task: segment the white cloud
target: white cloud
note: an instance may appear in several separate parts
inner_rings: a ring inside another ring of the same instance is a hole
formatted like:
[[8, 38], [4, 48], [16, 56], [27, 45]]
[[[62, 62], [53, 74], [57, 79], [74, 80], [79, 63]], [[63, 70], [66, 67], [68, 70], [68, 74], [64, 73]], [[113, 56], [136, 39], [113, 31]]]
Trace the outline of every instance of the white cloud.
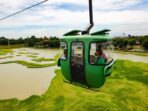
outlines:
[[[43, 5], [45, 5], [44, 7], [34, 8], [34, 10], [27, 11], [15, 16], [8, 19], [4, 21], [0, 21], [0, 29], [4, 29], [3, 28], [7, 29], [8, 28], [10, 30], [3, 30], [3, 34], [2, 32], [0, 32], [0, 36], [3, 36], [1, 35], [12, 37], [25, 35], [25, 36], [33, 34], [36, 35], [62, 35], [66, 30], [75, 29], [75, 28], [79, 29], [83, 28], [87, 25], [88, 21], [88, 11], [74, 11], [63, 9], [54, 9], [56, 8], [50, 6], [50, 4], [55, 5], [63, 3], [70, 3], [75, 4], [88, 5], [88, 2], [85, 0], [79, 0], [79, 2], [76, 0], [49, 0], [48, 2]], [[94, 13], [94, 18], [96, 25], [94, 26], [99, 27], [104, 25], [108, 25], [117, 33], [124, 31], [129, 32], [127, 31], [136, 32], [140, 32], [147, 33], [148, 27], [145, 27], [145, 25], [148, 25], [148, 15], [147, 10], [137, 10], [139, 9], [131, 10], [126, 10], [126, 7], [132, 6], [134, 5], [142, 2], [142, 0], [94, 0], [94, 4], [95, 8]], [[0, 12], [5, 12], [7, 14], [14, 11], [22, 9], [22, 7], [25, 7], [31, 4], [41, 1], [41, 0], [28, 1], [26, 0], [1, 0], [0, 3], [1, 7]], [[38, 28], [29, 28], [26, 26], [31, 26], [34, 25], [41, 26], [39, 25], [45, 26], [45, 28], [41, 27], [42, 28], [36, 27]], [[137, 26], [137, 24], [140, 25], [138, 24], [144, 25], [144, 27], [140, 29], [132, 28]], [[125, 28], [128, 30], [122, 30], [123, 26], [129, 26]], [[105, 9], [106, 10], [111, 9], [111, 11], [101, 11]], [[4, 16], [5, 14], [1, 13], [0, 17]], [[119, 29], [114, 27], [115, 26], [120, 26], [120, 28]], [[117, 9], [125, 9], [121, 11]], [[20, 28], [22, 28], [21, 32]], [[23, 28], [26, 27], [28, 28]]]
[[133, 35], [147, 35], [148, 33], [148, 24], [147, 26], [148, 23], [137, 23], [133, 24], [125, 24], [117, 26], [114, 26], [112, 29], [112, 30], [111, 34], [114, 35], [123, 35], [124, 32], [126, 35], [130, 35], [128, 34]]
[[96, 9], [100, 9], [103, 10], [101, 9], [112, 10], [119, 9], [123, 9], [127, 7], [129, 7], [142, 2], [144, 0], [96, 0], [94, 4], [96, 8]]

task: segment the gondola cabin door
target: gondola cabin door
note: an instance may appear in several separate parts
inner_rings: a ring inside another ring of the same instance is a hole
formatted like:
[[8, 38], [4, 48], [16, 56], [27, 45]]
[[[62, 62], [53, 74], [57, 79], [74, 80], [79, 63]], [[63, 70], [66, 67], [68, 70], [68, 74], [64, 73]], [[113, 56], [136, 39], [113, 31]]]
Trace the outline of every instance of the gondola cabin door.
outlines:
[[71, 47], [71, 54], [70, 63], [71, 73], [72, 81], [75, 82], [84, 83], [86, 82], [85, 73], [85, 69], [84, 65], [85, 67], [84, 58], [84, 43], [82, 42], [72, 42]]

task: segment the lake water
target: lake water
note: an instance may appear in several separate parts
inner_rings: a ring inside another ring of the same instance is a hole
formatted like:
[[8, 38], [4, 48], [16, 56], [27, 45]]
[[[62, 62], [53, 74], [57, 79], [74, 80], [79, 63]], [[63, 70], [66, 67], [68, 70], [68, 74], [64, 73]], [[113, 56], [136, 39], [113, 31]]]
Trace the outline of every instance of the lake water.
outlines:
[[148, 56], [139, 56], [130, 54], [126, 54], [114, 53], [113, 55], [114, 59], [119, 59], [126, 60], [130, 60], [136, 62], [141, 62], [148, 63]]
[[14, 98], [23, 99], [27, 98], [32, 95], [40, 95], [44, 93], [48, 88], [51, 82], [51, 81], [55, 75], [54, 70], [58, 68], [56, 67], [43, 68], [35, 69], [30, 69], [24, 66], [17, 64], [3, 64], [5, 65], [0, 65], [0, 99], [7, 99]]
[[[55, 66], [46, 68], [28, 68], [25, 66], [17, 64], [0, 64], [0, 99], [5, 99], [16, 98], [21, 99], [19, 100], [25, 99], [33, 95], [40, 95], [44, 93], [49, 88], [51, 81], [54, 77], [55, 75], [54, 70], [58, 68], [58, 67]], [[13, 53], [14, 54], [10, 54], [4, 55], [7, 56], [13, 56], [13, 58], [1, 59], [0, 58], [0, 62], [3, 62], [17, 60], [24, 60], [30, 62], [37, 63], [39, 62], [32, 61], [32, 58], [26, 56], [33, 53], [38, 53], [38, 55], [35, 55], [39, 58], [42, 57], [49, 58], [53, 58], [57, 53], [58, 55], [59, 51], [48, 49], [34, 49], [26, 48], [22, 48], [20, 49], [15, 49]], [[115, 59], [121, 59], [126, 60], [126, 59], [137, 62], [141, 62], [148, 63], [148, 57], [146, 56], [139, 56], [128, 54], [121, 54], [115, 53], [113, 54]], [[47, 62], [42, 62], [39, 64], [51, 63], [46, 61]], [[28, 53], [26, 54], [20, 54], [18, 53], [23, 52]], [[18, 54], [22, 56], [17, 56]], [[0, 56], [0, 57], [4, 57], [4, 56]]]
[[[53, 79], [55, 75], [54, 70], [59, 68], [56, 66], [45, 68], [28, 68], [25, 66], [17, 64], [0, 64], [0, 97], [1, 101], [3, 99], [17, 98], [21, 100], [24, 99], [25, 99], [33, 95], [40, 95], [44, 93], [48, 89], [52, 79]], [[19, 60], [21, 60], [33, 63], [44, 64], [48, 63], [52, 63], [55, 61], [51, 61], [37, 62], [31, 60], [34, 58], [28, 57], [28, 55], [32, 55], [33, 53], [37, 53], [39, 54], [33, 56], [37, 56], [37, 58], [43, 57], [48, 58], [54, 58], [55, 55], [59, 53], [59, 51], [47, 49], [35, 49], [25, 48], [21, 48], [19, 49], [15, 49], [13, 53], [1, 56], [0, 57], [13, 56], [13, 58], [1, 59], [0, 58], [0, 63], [3, 62]], [[22, 52], [27, 54], [19, 54], [22, 53]], [[17, 56], [18, 55], [20, 56]]]

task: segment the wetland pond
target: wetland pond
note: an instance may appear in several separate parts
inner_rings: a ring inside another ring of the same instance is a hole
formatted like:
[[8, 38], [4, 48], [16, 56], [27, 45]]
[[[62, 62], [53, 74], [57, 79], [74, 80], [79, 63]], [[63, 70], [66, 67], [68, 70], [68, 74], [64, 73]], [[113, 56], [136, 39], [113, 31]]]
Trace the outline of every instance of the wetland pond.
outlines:
[[[58, 68], [56, 65], [54, 66], [43, 68], [28, 68], [25, 66], [16, 63], [12, 63], [10, 64], [0, 64], [0, 100], [15, 98], [17, 98], [21, 100], [25, 99], [33, 95], [41, 95], [45, 92], [46, 92], [49, 87], [52, 80], [55, 76], [55, 72], [54, 74], [55, 69], [59, 69]], [[33, 63], [44, 64], [56, 62], [54, 60], [46, 61], [35, 61], [32, 59], [42, 58], [46, 58], [50, 59], [59, 54], [59, 51], [58, 50], [46, 49], [37, 49], [25, 48], [21, 48], [19, 49], [15, 49], [14, 48], [13, 53], [9, 53], [5, 55], [0, 55], [0, 63], [11, 61], [14, 61], [21, 60]], [[115, 53], [113, 55], [115, 59], [126, 59], [137, 62], [143, 62], [148, 63], [148, 57], [146, 56], [138, 56], [129, 54], [125, 54]]]
[[[55, 75], [54, 71], [56, 70], [54, 69], [59, 69], [55, 66], [54, 66], [43, 68], [28, 68], [25, 66], [19, 64], [13, 63], [11, 64], [0, 64], [0, 100], [13, 98], [17, 98], [21, 100], [24, 99], [25, 99], [33, 95], [40, 95], [44, 93], [48, 88], [51, 82], [51, 81]], [[13, 53], [9, 53], [6, 55], [1, 55], [0, 58], [0, 63], [10, 61], [14, 61], [21, 60], [33, 63], [44, 64], [48, 63], [52, 63], [55, 61], [47, 61], [37, 62], [32, 60], [32, 59], [37, 58], [54, 58], [55, 55], [59, 53], [59, 51], [47, 49], [34, 49], [26, 48], [23, 48], [19, 49], [15, 49]], [[1, 59], [5, 57], [7, 58], [3, 59]]]

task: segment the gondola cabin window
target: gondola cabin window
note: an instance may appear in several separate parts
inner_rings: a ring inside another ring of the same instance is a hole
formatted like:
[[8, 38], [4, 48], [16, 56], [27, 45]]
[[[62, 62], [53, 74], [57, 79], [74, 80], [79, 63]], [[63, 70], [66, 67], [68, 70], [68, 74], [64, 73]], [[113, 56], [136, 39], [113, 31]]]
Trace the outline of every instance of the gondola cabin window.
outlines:
[[60, 50], [61, 58], [62, 60], [66, 60], [68, 56], [68, 54], [67, 43], [65, 42], [61, 42], [60, 45]]
[[94, 42], [90, 44], [90, 51], [89, 60], [90, 64], [97, 64], [95, 65], [100, 64], [106, 64], [113, 60], [112, 55], [112, 51], [113, 47], [111, 42], [101, 42], [103, 43], [98, 42], [100, 43]]
[[71, 59], [72, 63], [77, 62], [81, 64], [83, 64], [83, 55], [84, 57], [83, 52], [84, 47], [82, 42], [74, 42], [73, 41], [72, 46]]
[[82, 58], [83, 56], [83, 43], [81, 42], [73, 42], [72, 45], [72, 57], [78, 57]]

